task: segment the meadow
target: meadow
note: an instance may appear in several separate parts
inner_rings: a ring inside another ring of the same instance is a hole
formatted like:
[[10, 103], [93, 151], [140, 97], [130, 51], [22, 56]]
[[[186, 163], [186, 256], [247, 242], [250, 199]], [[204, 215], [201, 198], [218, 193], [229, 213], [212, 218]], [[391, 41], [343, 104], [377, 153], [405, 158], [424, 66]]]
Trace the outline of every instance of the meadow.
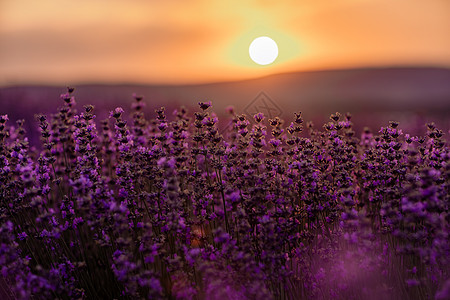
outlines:
[[450, 183], [450, 155], [447, 134], [433, 123], [424, 124], [427, 133], [420, 135], [407, 134], [394, 120], [374, 132], [367, 127], [357, 137], [350, 114], [333, 113], [327, 123], [317, 126], [303, 119], [302, 112], [295, 112], [289, 125], [277, 117], [270, 119], [260, 112], [250, 117], [228, 109], [230, 126], [222, 129], [210, 102], [201, 102], [192, 114], [182, 107], [170, 112], [161, 107], [151, 116], [144, 115], [145, 99], [136, 95], [130, 109], [112, 108], [108, 119], [96, 121], [96, 108], [91, 105], [77, 107], [72, 87], [60, 99], [61, 106], [51, 115], [36, 115], [35, 120], [26, 120], [39, 128], [41, 144], [36, 146], [30, 144], [23, 120], [11, 120], [0, 111], [0, 296], [8, 299], [450, 299], [449, 191]]

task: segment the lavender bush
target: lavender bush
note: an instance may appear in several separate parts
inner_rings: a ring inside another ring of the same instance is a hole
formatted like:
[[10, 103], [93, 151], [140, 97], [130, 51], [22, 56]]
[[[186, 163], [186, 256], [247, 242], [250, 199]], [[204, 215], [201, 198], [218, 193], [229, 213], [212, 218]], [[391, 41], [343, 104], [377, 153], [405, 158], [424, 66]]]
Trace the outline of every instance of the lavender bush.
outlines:
[[405, 135], [394, 121], [374, 134], [366, 128], [360, 138], [355, 137], [350, 115], [333, 114], [321, 130], [308, 123], [304, 129], [302, 113], [295, 113], [294, 121], [286, 126], [280, 118], [267, 120], [261, 112], [253, 116], [237, 115], [230, 109], [233, 128], [222, 135], [210, 103], [199, 103], [199, 109], [190, 117], [184, 107], [167, 116], [164, 108], [156, 110], [156, 118], [149, 120], [143, 115], [144, 100], [137, 95], [132, 106], [132, 117], [127, 120], [121, 107], [112, 110], [109, 119], [95, 122], [94, 107], [89, 105], [77, 113], [72, 87], [61, 97], [63, 106], [52, 116], [36, 115], [42, 138], [42, 148], [29, 147], [22, 120], [13, 125], [6, 115], [0, 115], [0, 262], [4, 294], [14, 299], [381, 299], [450, 299], [449, 262], [449, 149], [442, 130], [428, 123], [426, 136]]

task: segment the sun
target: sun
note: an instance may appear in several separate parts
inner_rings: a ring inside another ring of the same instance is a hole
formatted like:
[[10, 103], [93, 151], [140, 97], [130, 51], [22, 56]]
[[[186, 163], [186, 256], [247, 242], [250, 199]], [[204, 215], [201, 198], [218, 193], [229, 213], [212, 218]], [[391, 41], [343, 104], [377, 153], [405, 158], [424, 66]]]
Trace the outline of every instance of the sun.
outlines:
[[250, 45], [249, 50], [249, 54], [251, 59], [256, 63], [260, 65], [266, 65], [270, 64], [275, 61], [278, 56], [278, 47], [275, 41], [269, 37], [265, 36], [260, 36], [262, 37], [255, 38]]

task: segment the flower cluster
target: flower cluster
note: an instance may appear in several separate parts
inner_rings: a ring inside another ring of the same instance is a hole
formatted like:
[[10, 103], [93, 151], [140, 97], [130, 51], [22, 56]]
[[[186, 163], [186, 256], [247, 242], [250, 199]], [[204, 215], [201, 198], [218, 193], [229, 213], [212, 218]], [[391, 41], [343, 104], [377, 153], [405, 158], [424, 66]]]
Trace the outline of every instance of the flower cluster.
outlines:
[[121, 106], [112, 110], [108, 119], [96, 123], [94, 106], [88, 105], [77, 113], [73, 87], [61, 96], [63, 106], [52, 116], [36, 115], [41, 134], [42, 148], [30, 147], [21, 119], [14, 126], [6, 115], [0, 115], [0, 269], [7, 294], [16, 299], [366, 299], [448, 299], [450, 262], [449, 223], [450, 151], [442, 130], [430, 122], [425, 136], [410, 136], [394, 121], [376, 133], [367, 128], [357, 137], [349, 114], [334, 113], [320, 131], [309, 121], [304, 132], [302, 113], [296, 113], [288, 126], [279, 118], [268, 119], [260, 112], [253, 116], [239, 115], [229, 108], [233, 127], [222, 135], [211, 102], [200, 102], [198, 111], [190, 116], [184, 106], [167, 115], [165, 108], [156, 109], [154, 119], [145, 118], [143, 97], [135, 95], [130, 119]]

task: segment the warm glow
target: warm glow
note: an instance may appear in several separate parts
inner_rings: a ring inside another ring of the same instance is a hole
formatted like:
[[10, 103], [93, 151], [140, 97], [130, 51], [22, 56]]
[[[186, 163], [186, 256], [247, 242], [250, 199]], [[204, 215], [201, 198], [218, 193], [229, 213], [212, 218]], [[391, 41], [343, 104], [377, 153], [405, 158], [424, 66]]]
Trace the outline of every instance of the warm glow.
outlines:
[[[163, 1], [91, 0], [2, 0], [0, 6], [0, 85], [34, 83], [121, 82], [160, 83], [196, 83], [254, 78], [276, 73], [325, 69], [388, 66], [435, 66], [450, 67], [450, 0], [343, 0], [287, 1], [193, 0], [188, 1], [172, 0]], [[249, 55], [249, 43], [261, 35], [270, 37], [277, 43], [279, 54], [270, 67], [256, 64]]]
[[266, 65], [270, 64], [274, 62], [278, 55], [278, 47], [275, 41], [269, 37], [263, 36], [264, 37], [259, 37], [252, 41], [249, 48], [249, 54], [252, 60], [256, 63], [262, 65]]

